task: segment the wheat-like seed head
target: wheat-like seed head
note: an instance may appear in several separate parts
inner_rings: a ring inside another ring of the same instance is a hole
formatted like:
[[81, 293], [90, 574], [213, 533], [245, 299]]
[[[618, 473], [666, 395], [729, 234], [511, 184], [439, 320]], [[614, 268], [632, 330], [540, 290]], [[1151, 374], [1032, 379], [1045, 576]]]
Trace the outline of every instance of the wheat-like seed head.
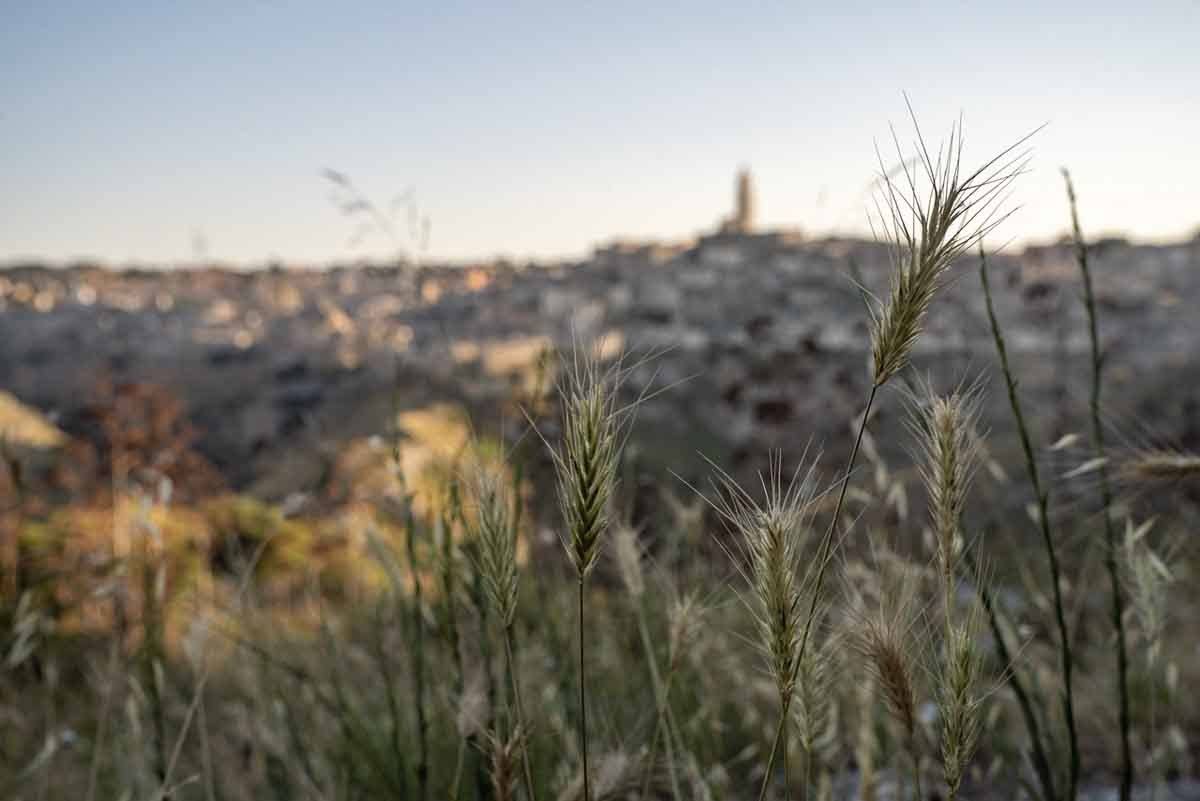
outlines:
[[750, 583], [749, 605], [754, 615], [761, 646], [769, 662], [769, 671], [776, 685], [782, 703], [786, 706], [792, 698], [799, 666], [800, 643], [806, 623], [807, 605], [803, 603], [815, 566], [810, 562], [805, 566], [802, 547], [810, 535], [816, 476], [812, 467], [803, 473], [798, 469], [787, 486], [783, 487], [780, 458], [775, 457], [768, 476], [762, 477], [764, 499], [761, 504], [753, 499], [726, 474], [719, 473], [717, 481], [725, 496], [713, 505], [737, 536], [748, 566], [740, 569]]
[[894, 629], [871, 626], [864, 631], [861, 647], [882, 691], [889, 710], [909, 739], [915, 735], [916, 710], [916, 700], [912, 659], [905, 641]]
[[941, 724], [941, 747], [944, 778], [948, 786], [950, 799], [956, 798], [963, 777], [976, 748], [981, 728], [981, 707], [984, 696], [980, 684], [983, 665], [983, 654], [978, 642], [978, 613], [971, 613], [962, 622], [948, 626], [944, 654], [939, 677], [940, 688], [938, 702]]
[[488, 775], [496, 801], [514, 801], [517, 797], [517, 787], [520, 777], [520, 756], [525, 744], [526, 736], [520, 724], [516, 724], [507, 738], [503, 738], [496, 733], [489, 732], [485, 735], [488, 763]]
[[511, 625], [515, 615], [519, 589], [519, 575], [517, 565], [517, 533], [513, 518], [513, 505], [507, 482], [498, 472], [481, 466], [475, 474], [472, 488], [477, 509], [477, 569], [482, 577], [487, 594], [505, 626]]
[[620, 382], [620, 367], [603, 370], [595, 353], [581, 355], [577, 352], [565, 368], [565, 376], [560, 388], [563, 432], [561, 444], [554, 454], [559, 502], [566, 526], [565, 548], [581, 580], [592, 570], [598, 556], [602, 537], [608, 526], [609, 505], [615, 485], [619, 452], [623, 442], [628, 411], [618, 406], [617, 396]]
[[1126, 573], [1132, 608], [1146, 646], [1147, 663], [1152, 665], [1157, 662], [1161, 649], [1168, 605], [1168, 586], [1174, 577], [1166, 562], [1147, 542], [1145, 537], [1152, 527], [1154, 520], [1149, 520], [1136, 527], [1127, 519], [1125, 542]]
[[977, 427], [980, 396], [977, 386], [958, 390], [948, 395], [938, 396], [926, 382], [924, 399], [914, 399], [909, 425], [918, 443], [919, 469], [928, 497], [930, 515], [936, 541], [938, 566], [947, 587], [952, 585], [961, 548], [960, 523], [969, 487], [978, 464], [981, 440]]
[[916, 630], [915, 595], [918, 578], [905, 569], [893, 586], [884, 586], [882, 576], [877, 598], [872, 603], [875, 609], [867, 611], [860, 602], [850, 611], [854, 621], [852, 645], [857, 650], [883, 696], [887, 708], [911, 744], [916, 732], [916, 713], [915, 654], [919, 649]]
[[[811, 757], [823, 760], [837, 748], [838, 710], [836, 700], [836, 683], [838, 670], [837, 649], [838, 637], [826, 636], [813, 642], [805, 651], [801, 660], [797, 676], [796, 697], [793, 714], [799, 733], [802, 747]], [[818, 634], [825, 614], [818, 610], [818, 620], [814, 621], [813, 634]]]
[[699, 637], [703, 630], [705, 610], [696, 594], [689, 592], [672, 600], [668, 613], [668, 663], [671, 669], [675, 668], [686, 651]]
[[1121, 477], [1129, 483], [1143, 484], [1154, 482], [1169, 482], [1190, 479], [1200, 479], [1200, 454], [1196, 454], [1168, 449], [1151, 449], [1138, 452], [1121, 464], [1120, 469]]
[[876, 219], [871, 224], [877, 235], [887, 239], [893, 247], [893, 275], [888, 299], [873, 310], [871, 335], [874, 385], [880, 386], [906, 366], [913, 347], [921, 332], [925, 315], [937, 291], [944, 285], [950, 265], [1008, 216], [1002, 208], [1014, 179], [1024, 171], [1030, 153], [1021, 146], [1030, 138], [1026, 136], [968, 175], [962, 172], [962, 121], [951, 128], [948, 144], [932, 158], [914, 118], [916, 133], [915, 156], [905, 156], [893, 131], [893, 137], [903, 179], [892, 176], [879, 156], [881, 195], [876, 202]]

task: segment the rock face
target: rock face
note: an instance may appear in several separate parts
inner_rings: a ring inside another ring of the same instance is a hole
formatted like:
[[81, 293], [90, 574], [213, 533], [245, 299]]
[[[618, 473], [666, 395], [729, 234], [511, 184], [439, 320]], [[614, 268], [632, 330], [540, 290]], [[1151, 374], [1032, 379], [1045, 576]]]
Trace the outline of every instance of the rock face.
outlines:
[[[672, 387], [643, 405], [638, 422], [663, 458], [685, 472], [699, 465], [696, 451], [747, 467], [763, 463], [769, 448], [796, 452], [813, 443], [836, 455], [867, 388], [869, 319], [860, 290], [885, 295], [890, 270], [887, 252], [876, 244], [850, 240], [798, 241], [783, 234], [711, 236], [690, 247], [609, 247], [584, 263], [382, 269], [114, 272], [90, 268], [11, 268], [0, 273], [0, 385], [28, 404], [69, 417], [99, 379], [158, 381], [181, 395], [203, 437], [201, 448], [235, 486], [250, 486], [265, 462], [288, 450], [381, 431], [392, 395], [408, 406], [454, 398], [497, 416], [495, 401], [519, 389], [547, 343], [565, 347], [575, 339], [608, 334], [610, 342], [663, 355], [632, 370], [627, 387], [632, 397], [651, 386]], [[1191, 317], [1200, 300], [1200, 242], [1152, 248], [1115, 242], [1093, 251], [1107, 369], [1106, 389], [1116, 418], [1149, 420], [1159, 436], [1200, 448], [1196, 410], [1200, 405], [1200, 329]], [[1047, 438], [1078, 428], [1090, 362], [1077, 271], [1068, 246], [1049, 246], [989, 260], [996, 303], [1027, 403]], [[993, 370], [994, 360], [974, 259], [966, 259], [931, 311], [914, 363], [943, 388]], [[888, 398], [881, 408], [877, 434], [905, 459], [899, 398]], [[1008, 426], [1001, 383], [992, 379], [986, 416], [995, 438], [1003, 443]]]

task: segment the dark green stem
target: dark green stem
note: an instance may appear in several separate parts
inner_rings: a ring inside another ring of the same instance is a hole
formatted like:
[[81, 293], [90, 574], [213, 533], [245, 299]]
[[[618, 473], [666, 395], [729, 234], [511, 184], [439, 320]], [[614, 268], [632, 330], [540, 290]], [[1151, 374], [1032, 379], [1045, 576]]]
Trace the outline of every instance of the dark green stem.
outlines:
[[507, 667], [512, 685], [518, 724], [521, 728], [522, 734], [526, 739], [522, 750], [522, 758], [524, 778], [529, 801], [536, 801], [529, 755], [528, 738], [530, 731], [525, 714], [520, 688], [520, 684], [512, 644], [511, 625], [505, 627], [504, 640], [506, 653]]
[[1056, 619], [1059, 635], [1061, 666], [1064, 688], [1063, 703], [1067, 729], [1070, 760], [1066, 801], [1075, 801], [1080, 761], [1075, 715], [1072, 678], [1073, 658], [1062, 596], [1060, 570], [1049, 521], [1048, 508], [1048, 493], [1042, 488], [1031, 438], [1016, 389], [1017, 385], [1009, 363], [1005, 342], [996, 317], [986, 269], [986, 262], [981, 249], [980, 256], [980, 272], [989, 322], [1005, 379], [1009, 402], [1016, 424], [1024, 453], [1027, 473], [1037, 500], [1039, 526], [1047, 556], [1051, 578]]
[[[475, 570], [471, 590], [471, 600], [478, 613], [478, 628], [477, 632], [480, 650], [480, 658], [483, 665], [488, 706], [488, 718], [485, 723], [484, 731], [492, 731], [494, 723], [494, 711], [497, 707], [497, 693], [495, 677], [493, 670], [488, 605], [484, 597], [485, 592], [480, 572]], [[477, 758], [475, 764], [476, 791], [479, 798], [486, 799], [492, 796], [491, 786], [487, 777], [483, 759]]]
[[821, 543], [818, 555], [818, 570], [814, 589], [800, 643], [799, 651], [792, 677], [793, 681], [804, 658], [812, 624], [816, 616], [816, 609], [819, 602], [827, 567], [832, 557], [833, 544], [848, 488], [850, 479], [865, 432], [866, 427], [876, 396], [882, 384], [874, 383], [870, 391], [842, 480], [837, 501], [832, 518]]
[[[1129, 801], [1132, 789], [1133, 773], [1130, 739], [1130, 711], [1128, 681], [1128, 656], [1124, 617], [1124, 604], [1117, 559], [1117, 537], [1111, 512], [1112, 492], [1106, 464], [1102, 463], [1098, 472], [1102, 498], [1106, 543], [1105, 562], [1110, 581], [1112, 622], [1117, 636], [1118, 695], [1122, 758], [1122, 766], [1119, 801]], [[1079, 223], [1075, 192], [1069, 173], [1063, 168], [1070, 207], [1076, 254], [1083, 280], [1085, 305], [1088, 320], [1092, 371], [1091, 375], [1090, 404], [1093, 449], [1096, 458], [1102, 459], [1106, 455], [1100, 409], [1101, 383], [1103, 360], [1100, 351], [1096, 308], [1086, 246]]]
[[413, 633], [412, 668], [414, 675], [414, 697], [417, 719], [418, 759], [416, 770], [420, 800], [425, 801], [428, 797], [429, 757], [428, 746], [428, 724], [425, 701], [424, 630], [422, 585], [417, 563], [415, 539], [417, 529], [410, 507], [406, 514], [406, 546], [410, 572], [413, 583], [412, 617]]
[[1042, 801], [1057, 801], [1052, 773], [1036, 715], [1029, 694], [1020, 678], [1004, 636], [1000, 620], [1000, 613], [991, 594], [984, 585], [977, 565], [969, 552], [964, 552], [964, 561], [973, 576], [978, 594], [988, 620], [1004, 670], [1004, 678], [1016, 697], [1031, 743], [1031, 760], [1041, 786], [1043, 795]]
[[578, 581], [578, 625], [579, 697], [580, 721], [579, 732], [583, 774], [583, 801], [591, 801], [588, 755], [586, 692], [585, 641], [585, 600], [584, 596], [585, 584], [585, 578], [581, 571]]
[[765, 776], [759, 794], [758, 801], [764, 801], [768, 789], [770, 785], [770, 779], [785, 731], [788, 713], [786, 706], [781, 713], [773, 741], [771, 750], [769, 754]]

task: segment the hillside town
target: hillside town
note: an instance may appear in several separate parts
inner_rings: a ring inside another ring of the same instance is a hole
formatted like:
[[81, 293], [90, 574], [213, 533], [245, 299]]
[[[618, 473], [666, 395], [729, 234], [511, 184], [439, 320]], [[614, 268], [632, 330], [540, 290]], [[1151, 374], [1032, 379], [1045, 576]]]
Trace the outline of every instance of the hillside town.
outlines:
[[[626, 389], [633, 397], [654, 393], [638, 412], [641, 425], [676, 462], [696, 456], [672, 451], [671, 441], [748, 466], [760, 465], [768, 450], [829, 443], [844, 435], [865, 382], [870, 295], [887, 291], [888, 249], [870, 241], [813, 237], [756, 227], [752, 177], [744, 170], [737, 179], [733, 212], [709, 232], [683, 244], [609, 242], [579, 263], [360, 266], [317, 270], [274, 268], [246, 271], [211, 268], [118, 271], [96, 266], [11, 266], [0, 272], [0, 387], [71, 432], [99, 383], [144, 382], [169, 388], [183, 402], [203, 452], [231, 486], [281, 497], [301, 488], [318, 468], [300, 469], [294, 479], [264, 480], [284, 454], [318, 453], [386, 428], [391, 401], [407, 408], [449, 400], [497, 417], [495, 400], [517, 398], [546, 350], [600, 337], [611, 350], [653, 356], [632, 369]], [[1200, 332], [1190, 312], [1200, 301], [1200, 240], [1162, 246], [1107, 239], [1092, 246], [1110, 380], [1132, 406], [1121, 413], [1154, 422], [1163, 438], [1200, 443], [1200, 384], [1193, 356], [1200, 347]], [[1070, 246], [1060, 243], [991, 255], [987, 260], [997, 307], [1027, 391], [1057, 410], [1057, 434], [1066, 433], [1082, 396], [1087, 342], [1077, 271]], [[917, 366], [945, 384], [987, 375], [994, 363], [975, 257], [965, 259], [929, 319], [917, 356]], [[1007, 425], [999, 391], [989, 401], [997, 429]], [[506, 419], [479, 420], [486, 427], [516, 426], [511, 408]], [[1155, 382], [1174, 385], [1168, 397]]]

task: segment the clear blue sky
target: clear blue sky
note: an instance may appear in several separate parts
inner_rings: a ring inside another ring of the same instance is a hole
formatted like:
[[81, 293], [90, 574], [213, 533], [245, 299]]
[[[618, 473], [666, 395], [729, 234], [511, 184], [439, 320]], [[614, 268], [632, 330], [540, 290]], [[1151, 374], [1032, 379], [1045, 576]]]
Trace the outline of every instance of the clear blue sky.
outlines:
[[982, 156], [1047, 121], [1036, 141], [1034, 169], [1016, 188], [1022, 211], [1003, 231], [1006, 237], [1043, 239], [1065, 230], [1066, 210], [1057, 167], [1070, 165], [1080, 190], [1083, 222], [1091, 232], [1123, 231], [1141, 238], [1183, 237], [1200, 225], [1200, 10], [1198, 2], [931, 2], [905, 10], [858, 2], [751, 4], [705, 1], [650, 8], [645, 3], [301, 3], [6, 2], [0, 10], [0, 260], [24, 256], [174, 263], [191, 259], [199, 232], [213, 258], [247, 263], [272, 258], [310, 262], [386, 253], [382, 237], [350, 247], [353, 225], [334, 210], [320, 168], [341, 169], [382, 204], [411, 186], [433, 222], [431, 256], [454, 258], [573, 255], [614, 236], [672, 238], [694, 235], [728, 210], [737, 166], [754, 169], [763, 221], [820, 232], [865, 230], [865, 188], [874, 167], [873, 142], [887, 138], [888, 121], [906, 122], [902, 91], [908, 91], [928, 135], [938, 135], [963, 112], [970, 156]]

